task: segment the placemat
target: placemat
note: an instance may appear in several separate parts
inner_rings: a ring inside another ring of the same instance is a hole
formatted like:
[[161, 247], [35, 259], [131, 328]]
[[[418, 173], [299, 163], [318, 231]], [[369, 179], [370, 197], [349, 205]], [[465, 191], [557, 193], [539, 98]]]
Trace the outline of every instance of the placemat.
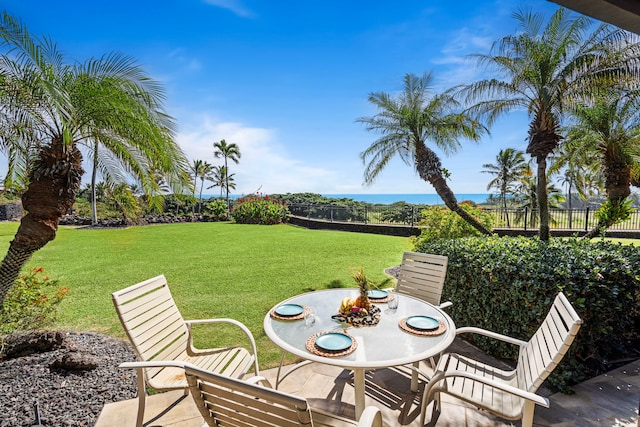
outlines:
[[400, 328], [407, 332], [417, 335], [424, 336], [436, 336], [442, 334], [447, 330], [446, 325], [443, 321], [439, 320], [439, 327], [435, 329], [431, 330], [421, 330], [413, 328], [406, 323], [406, 317], [399, 321]]
[[330, 333], [336, 333], [336, 331], [325, 331], [314, 334], [307, 339], [306, 343], [306, 347], [309, 352], [319, 356], [330, 357], [338, 357], [347, 355], [353, 352], [357, 347], [357, 342], [354, 337], [349, 334], [345, 332], [338, 332], [349, 337], [352, 341], [352, 345], [348, 348], [344, 350], [336, 351], [329, 351], [321, 348], [316, 345], [316, 340], [319, 336]]
[[311, 308], [309, 306], [303, 305], [302, 304], [303, 310], [303, 312], [297, 315], [293, 316], [284, 316], [278, 315], [275, 311], [276, 307], [273, 308], [270, 312], [270, 316], [273, 318], [280, 320], [297, 320], [304, 319], [305, 315], [310, 312]]

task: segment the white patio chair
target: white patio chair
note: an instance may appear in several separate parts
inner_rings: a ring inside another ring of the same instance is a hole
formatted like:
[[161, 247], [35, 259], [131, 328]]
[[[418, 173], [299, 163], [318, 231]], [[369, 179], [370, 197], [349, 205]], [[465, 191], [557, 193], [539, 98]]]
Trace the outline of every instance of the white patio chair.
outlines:
[[549, 400], [534, 393], [559, 363], [573, 342], [582, 322], [572, 306], [563, 294], [559, 293], [542, 324], [528, 342], [509, 337], [482, 329], [471, 327], [459, 328], [456, 333], [475, 333], [514, 344], [520, 347], [516, 368], [511, 371], [506, 371], [455, 353], [446, 353], [442, 355], [437, 365], [435, 374], [426, 386], [423, 396], [420, 425], [424, 425], [427, 406], [434, 400], [434, 413], [441, 411], [440, 393], [447, 393], [506, 419], [513, 420], [522, 419], [522, 427], [532, 426], [535, 404], [548, 407]]
[[404, 252], [402, 262], [399, 270], [396, 288], [396, 292], [415, 297], [434, 305], [445, 308], [453, 304], [450, 302], [441, 303], [441, 296], [447, 270], [448, 260], [446, 256], [414, 252]]
[[[404, 252], [401, 266], [400, 267], [396, 287], [396, 293], [412, 296], [444, 309], [452, 305], [450, 301], [441, 303], [441, 297], [446, 275], [448, 263], [448, 257], [439, 255], [415, 252]], [[417, 391], [418, 384], [417, 377], [413, 375], [411, 390]], [[418, 370], [419, 366], [419, 362], [415, 362], [412, 367], [415, 372], [427, 377], [425, 374]], [[429, 362], [432, 368], [435, 368], [435, 359], [430, 357]]]
[[[187, 362], [213, 372], [232, 377], [242, 378], [251, 368], [259, 376], [256, 346], [254, 338], [248, 328], [236, 320], [223, 318], [215, 319], [184, 321], [171, 294], [165, 276], [161, 275], [113, 293], [112, 298], [119, 318], [131, 342], [140, 361], [172, 361]], [[138, 374], [138, 403], [137, 427], [143, 425], [146, 397], [146, 385], [155, 390], [183, 389], [188, 394], [188, 386], [183, 369], [174, 366], [147, 368]], [[231, 324], [244, 332], [252, 351], [237, 346], [202, 350], [193, 346], [191, 329], [192, 325], [207, 323]]]
[[120, 364], [124, 368], [137, 368], [139, 372], [143, 369], [148, 369], [155, 366], [178, 366], [184, 370], [192, 397], [207, 425], [214, 427], [223, 427], [227, 426], [238, 427], [248, 426], [255, 427], [293, 427], [298, 426], [313, 427], [382, 427], [382, 416], [380, 410], [372, 406], [366, 407], [358, 422], [310, 408], [306, 399], [270, 388], [269, 384], [264, 377], [256, 376], [243, 381], [213, 373], [187, 363], [165, 362], [131, 362]]

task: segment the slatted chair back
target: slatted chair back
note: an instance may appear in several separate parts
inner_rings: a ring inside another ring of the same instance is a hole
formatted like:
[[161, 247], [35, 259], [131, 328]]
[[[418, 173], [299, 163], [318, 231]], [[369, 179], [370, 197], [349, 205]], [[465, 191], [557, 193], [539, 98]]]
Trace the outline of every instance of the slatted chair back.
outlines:
[[254, 384], [215, 374], [190, 366], [185, 366], [185, 372], [191, 393], [204, 419], [209, 426], [223, 427], [230, 426], [236, 427], [241, 426], [269, 427], [286, 426], [290, 427], [299, 426], [312, 426], [312, 415], [306, 399]]
[[[121, 322], [140, 360], [144, 361], [161, 360], [178, 360], [188, 346], [188, 332], [184, 320], [177, 307], [169, 289], [165, 276], [160, 275], [112, 294], [113, 302]], [[154, 372], [151, 370], [146, 373]]]
[[413, 252], [404, 252], [402, 262], [399, 270], [396, 288], [397, 292], [415, 297], [432, 304], [438, 306], [440, 302], [448, 264], [448, 258], [444, 256]]
[[520, 351], [516, 371], [519, 387], [524, 390], [535, 392], [560, 362], [570, 347], [581, 326], [582, 321], [563, 293], [558, 293], [544, 321], [529, 341]]

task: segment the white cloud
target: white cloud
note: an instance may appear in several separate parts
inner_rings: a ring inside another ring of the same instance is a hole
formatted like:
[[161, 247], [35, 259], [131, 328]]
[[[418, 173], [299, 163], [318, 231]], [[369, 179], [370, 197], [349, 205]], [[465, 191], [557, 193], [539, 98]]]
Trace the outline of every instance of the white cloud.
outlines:
[[[262, 193], [327, 192], [327, 188], [334, 188], [339, 181], [338, 173], [334, 170], [308, 165], [299, 160], [291, 158], [284, 147], [276, 141], [277, 131], [272, 129], [249, 127], [237, 122], [219, 122], [208, 114], [197, 117], [197, 123], [192, 119], [190, 125], [185, 125], [186, 130], [177, 134], [177, 141], [191, 162], [197, 159], [204, 160], [215, 165], [222, 165], [222, 160], [214, 157], [213, 143], [225, 139], [227, 143], [234, 143], [238, 145], [241, 156], [238, 164], [233, 163], [229, 164], [229, 172], [235, 174], [236, 193], [243, 194], [253, 193], [259, 189]], [[212, 189], [210, 193], [217, 191]]]
[[241, 17], [250, 18], [255, 16], [255, 14], [244, 6], [241, 1], [237, 0], [205, 0], [205, 3], [232, 11], [235, 14]]

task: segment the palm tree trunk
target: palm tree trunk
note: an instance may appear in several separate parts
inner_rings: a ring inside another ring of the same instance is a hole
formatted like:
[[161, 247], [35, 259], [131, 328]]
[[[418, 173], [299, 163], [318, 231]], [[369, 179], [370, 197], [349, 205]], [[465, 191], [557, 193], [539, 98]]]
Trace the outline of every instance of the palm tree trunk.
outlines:
[[598, 236], [608, 228], [618, 222], [623, 214], [624, 210], [622, 208], [626, 199], [631, 193], [630, 189], [631, 175], [630, 167], [625, 164], [620, 165], [607, 166], [606, 179], [606, 188], [608, 200], [611, 205], [610, 215], [606, 215], [606, 219], [600, 220], [593, 229], [586, 233], [582, 238], [589, 239]]
[[72, 207], [81, 183], [81, 177], [84, 172], [81, 166], [82, 160], [82, 155], [75, 145], [65, 148], [61, 139], [56, 139], [49, 145], [42, 148], [39, 157], [30, 174], [30, 183], [22, 198], [23, 207], [28, 213], [22, 219], [16, 234], [0, 266], [0, 308], [9, 290], [19, 275], [21, 269], [34, 253], [55, 238], [59, 220]]
[[568, 215], [569, 229], [572, 229], [573, 224], [572, 223], [572, 183], [570, 180], [568, 187], [568, 208], [569, 212]]
[[506, 197], [506, 190], [507, 189], [503, 188], [501, 190], [502, 195], [501, 193], [503, 203], [503, 207], [505, 215], [507, 226], [507, 228], [511, 228], [510, 225], [510, 223], [509, 214], [507, 210]]
[[227, 158], [225, 155], [225, 181], [226, 197], [227, 211], [230, 212], [229, 197], [229, 190], [228, 171]]
[[464, 220], [481, 233], [485, 235], [489, 235], [492, 233], [487, 229], [471, 215], [460, 207], [454, 194], [448, 186], [442, 173], [441, 163], [437, 155], [430, 148], [423, 144], [417, 144], [416, 149], [415, 164], [416, 170], [421, 178], [430, 183], [449, 209], [456, 213]]
[[539, 226], [539, 239], [542, 241], [548, 241], [550, 238], [550, 218], [548, 201], [546, 169], [546, 156], [537, 156], [537, 165], [538, 163], [537, 172], [537, 200], [538, 204], [540, 225]]
[[464, 220], [481, 233], [485, 235], [491, 235], [491, 231], [486, 228], [471, 215], [460, 207], [454, 194], [448, 186], [443, 176], [441, 175], [434, 175], [429, 178], [429, 181], [448, 208], [459, 215]]
[[92, 174], [91, 183], [91, 193], [92, 215], [92, 224], [97, 226], [98, 222], [97, 218], [96, 191], [96, 183], [98, 164], [98, 144], [96, 141], [94, 149], [94, 157]]

